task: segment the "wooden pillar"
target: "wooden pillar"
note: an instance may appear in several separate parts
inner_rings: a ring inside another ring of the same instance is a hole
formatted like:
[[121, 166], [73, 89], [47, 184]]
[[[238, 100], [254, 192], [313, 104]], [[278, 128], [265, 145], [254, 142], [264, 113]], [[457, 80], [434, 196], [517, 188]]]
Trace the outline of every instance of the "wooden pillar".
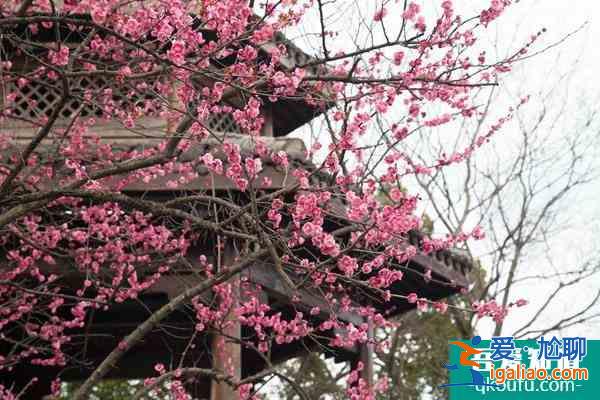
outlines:
[[374, 350], [374, 345], [373, 341], [374, 337], [374, 329], [372, 320], [368, 320], [368, 338], [370, 340], [366, 343], [361, 345], [361, 351], [360, 358], [363, 364], [363, 369], [361, 372], [361, 378], [367, 383], [369, 387], [372, 387], [374, 382], [373, 360]]
[[372, 387], [374, 383], [374, 364], [373, 360], [374, 352], [374, 346], [373, 342], [374, 336], [374, 330], [372, 321], [368, 320], [368, 324], [367, 333], [369, 342], [360, 345], [359, 354], [352, 362], [351, 365], [352, 369], [357, 369], [359, 361], [362, 364], [362, 368], [360, 372], [360, 378], [370, 387]]
[[[239, 340], [241, 337], [241, 326], [234, 313], [234, 309], [239, 304], [240, 294], [240, 282], [239, 275], [228, 281], [232, 286], [232, 294], [233, 299], [231, 312], [226, 318], [227, 324], [223, 331], [223, 335], [215, 334], [212, 339], [212, 358], [213, 362], [212, 367], [231, 377], [235, 381], [239, 381], [242, 375], [241, 366], [241, 345], [235, 339]], [[211, 386], [211, 400], [239, 400], [238, 392], [231, 387], [228, 383], [212, 381]], [[231, 243], [226, 243], [222, 261], [223, 266], [228, 266], [232, 265], [237, 254]]]

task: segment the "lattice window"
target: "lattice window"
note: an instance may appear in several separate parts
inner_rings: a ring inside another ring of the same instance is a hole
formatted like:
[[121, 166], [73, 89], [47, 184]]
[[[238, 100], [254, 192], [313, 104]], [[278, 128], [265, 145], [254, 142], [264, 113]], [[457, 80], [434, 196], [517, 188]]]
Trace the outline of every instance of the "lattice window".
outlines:
[[219, 113], [208, 118], [206, 125], [211, 131], [218, 132], [237, 133], [242, 135], [243, 131], [236, 122], [233, 117], [230, 113]]
[[[65, 119], [74, 116], [78, 111], [81, 117], [103, 116], [107, 109], [112, 114], [123, 111], [130, 110], [134, 107], [139, 107], [143, 110], [145, 115], [152, 115], [160, 110], [160, 102], [156, 94], [156, 86], [158, 81], [150, 84], [143, 82], [130, 82], [126, 85], [113, 86], [111, 81], [99, 76], [84, 76], [73, 79], [69, 82], [71, 95], [61, 112], [60, 117]], [[51, 115], [60, 100], [62, 91], [60, 83], [44, 79], [39, 80], [32, 80], [20, 87], [14, 86], [11, 91], [15, 91], [14, 103], [10, 106], [12, 115], [22, 118], [33, 119]]]
[[[115, 82], [100, 76], [85, 76], [71, 79], [69, 83], [71, 95], [60, 114], [60, 118], [67, 119], [72, 117], [78, 112], [80, 117], [104, 117], [107, 112], [112, 115], [131, 110], [135, 107], [141, 108], [145, 116], [152, 116], [157, 115], [161, 108], [161, 101], [157, 95], [160, 81], [150, 82], [140, 82], [130, 81], [125, 85], [121, 84], [115, 85]], [[46, 79], [30, 81], [21, 87], [15, 86], [11, 87], [9, 91], [15, 93], [14, 100], [9, 106], [11, 113], [14, 117], [25, 119], [38, 119], [42, 117], [49, 117], [54, 111], [61, 97], [61, 86], [59, 82]], [[206, 125], [212, 132], [244, 133], [231, 114], [222, 112], [213, 115], [206, 121]]]

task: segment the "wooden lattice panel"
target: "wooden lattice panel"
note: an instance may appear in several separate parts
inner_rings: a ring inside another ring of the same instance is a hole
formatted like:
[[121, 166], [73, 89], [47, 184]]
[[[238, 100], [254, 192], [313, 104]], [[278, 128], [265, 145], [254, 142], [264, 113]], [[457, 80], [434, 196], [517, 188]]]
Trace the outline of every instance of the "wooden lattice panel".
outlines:
[[[72, 80], [70, 89], [72, 94], [60, 114], [60, 119], [67, 119], [79, 113], [79, 117], [99, 117], [106, 116], [106, 110], [120, 112], [137, 107], [144, 110], [144, 115], [150, 116], [156, 113], [160, 107], [160, 101], [156, 93], [155, 87], [144, 83], [131, 84], [119, 87], [111, 86], [107, 80], [102, 77], [90, 77], [84, 76]], [[15, 93], [14, 102], [9, 106], [11, 115], [20, 119], [37, 119], [50, 116], [56, 107], [61, 97], [61, 89], [59, 84], [45, 80], [33, 80], [20, 87], [15, 85], [8, 90]], [[230, 113], [219, 113], [210, 117], [206, 122], [206, 126], [213, 132], [244, 133]]]
[[242, 134], [243, 132], [230, 113], [220, 113], [210, 117], [207, 121], [206, 125], [211, 131], [216, 132], [220, 132], [235, 133]]
[[[79, 113], [80, 117], [99, 117], [131, 110], [135, 107], [141, 108], [146, 115], [155, 114], [160, 108], [160, 101], [156, 93], [156, 85], [158, 81], [150, 84], [143, 82], [130, 82], [126, 85], [117, 85], [101, 76], [82, 76], [70, 80], [70, 94], [69, 99], [60, 113], [61, 118], [67, 119]], [[12, 115], [19, 118], [34, 119], [51, 115], [61, 99], [61, 88], [60, 83], [44, 79], [30, 81], [26, 84], [20, 86], [14, 85], [8, 90], [15, 93], [14, 101], [9, 107]]]

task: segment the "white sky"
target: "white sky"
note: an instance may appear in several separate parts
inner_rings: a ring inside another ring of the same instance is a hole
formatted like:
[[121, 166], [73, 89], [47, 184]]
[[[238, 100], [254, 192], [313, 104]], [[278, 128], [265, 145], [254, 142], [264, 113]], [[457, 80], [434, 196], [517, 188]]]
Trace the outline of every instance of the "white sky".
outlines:
[[[567, 72], [577, 64], [569, 86], [565, 92], [570, 104], [568, 111], [572, 114], [565, 117], [574, 121], [581, 103], [593, 108], [600, 107], [599, 99], [600, 79], [598, 73], [600, 62], [600, 17], [600, 2], [592, 0], [523, 0], [509, 9], [508, 13], [497, 21], [499, 39], [521, 38], [542, 28], [548, 29], [539, 44], [543, 45], [555, 43], [585, 24], [582, 29], [559, 45], [546, 53], [528, 60], [514, 76], [507, 78], [507, 85], [525, 85], [526, 90], [530, 89], [532, 94], [548, 85], [554, 75]], [[573, 227], [558, 237], [549, 255], [560, 263], [576, 263], [598, 248], [600, 204], [597, 200], [599, 193], [596, 182], [577, 193], [577, 206], [568, 212], [573, 223]], [[552, 320], [563, 315], [577, 307], [583, 306], [600, 287], [600, 275], [595, 280], [591, 280], [577, 291], [572, 291], [554, 306], [551, 314], [545, 318]], [[600, 324], [595, 321], [566, 331], [573, 335], [586, 335], [590, 338], [600, 339]], [[541, 298], [550, 287], [531, 285], [522, 288], [523, 296], [535, 302], [536, 298]], [[512, 314], [507, 320], [507, 326], [517, 326], [529, 317], [531, 312], [524, 309]], [[463, 0], [456, 4], [481, 4], [483, 1]], [[489, 334], [489, 329], [481, 328], [483, 335]], [[506, 44], [510, 46], [512, 40], [507, 40]], [[600, 307], [596, 307], [596, 311], [600, 311]]]

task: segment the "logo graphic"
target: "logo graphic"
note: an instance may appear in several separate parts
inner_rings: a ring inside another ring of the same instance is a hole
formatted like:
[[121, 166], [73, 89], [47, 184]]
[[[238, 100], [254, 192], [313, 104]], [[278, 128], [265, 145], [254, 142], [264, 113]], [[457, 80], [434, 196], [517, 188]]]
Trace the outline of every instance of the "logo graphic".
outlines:
[[[459, 365], [467, 367], [473, 367], [480, 368], [481, 366], [479, 363], [469, 359], [473, 355], [481, 354], [482, 350], [478, 350], [463, 342], [457, 341], [453, 341], [449, 343], [462, 349], [460, 356]], [[439, 386], [441, 387], [462, 386], [498, 386], [500, 385], [486, 383], [482, 374], [478, 371], [472, 368], [469, 369], [471, 376], [472, 382], [458, 383], [451, 383]], [[471, 339], [471, 344], [475, 346], [479, 345], [481, 342], [481, 336], [476, 336]], [[458, 369], [458, 365], [454, 364], [445, 364], [444, 367], [450, 371]]]
[[600, 341], [588, 340], [583, 337], [541, 337], [537, 340], [516, 340], [511, 336], [493, 337], [489, 340], [483, 340], [478, 335], [469, 340], [456, 340], [449, 342], [449, 361], [443, 365], [449, 375], [449, 383], [439, 386], [448, 389], [449, 400], [502, 400], [520, 398], [528, 400], [563, 400], [567, 399], [586, 400], [597, 399], [600, 392], [600, 380], [593, 380], [591, 375], [600, 369]]

